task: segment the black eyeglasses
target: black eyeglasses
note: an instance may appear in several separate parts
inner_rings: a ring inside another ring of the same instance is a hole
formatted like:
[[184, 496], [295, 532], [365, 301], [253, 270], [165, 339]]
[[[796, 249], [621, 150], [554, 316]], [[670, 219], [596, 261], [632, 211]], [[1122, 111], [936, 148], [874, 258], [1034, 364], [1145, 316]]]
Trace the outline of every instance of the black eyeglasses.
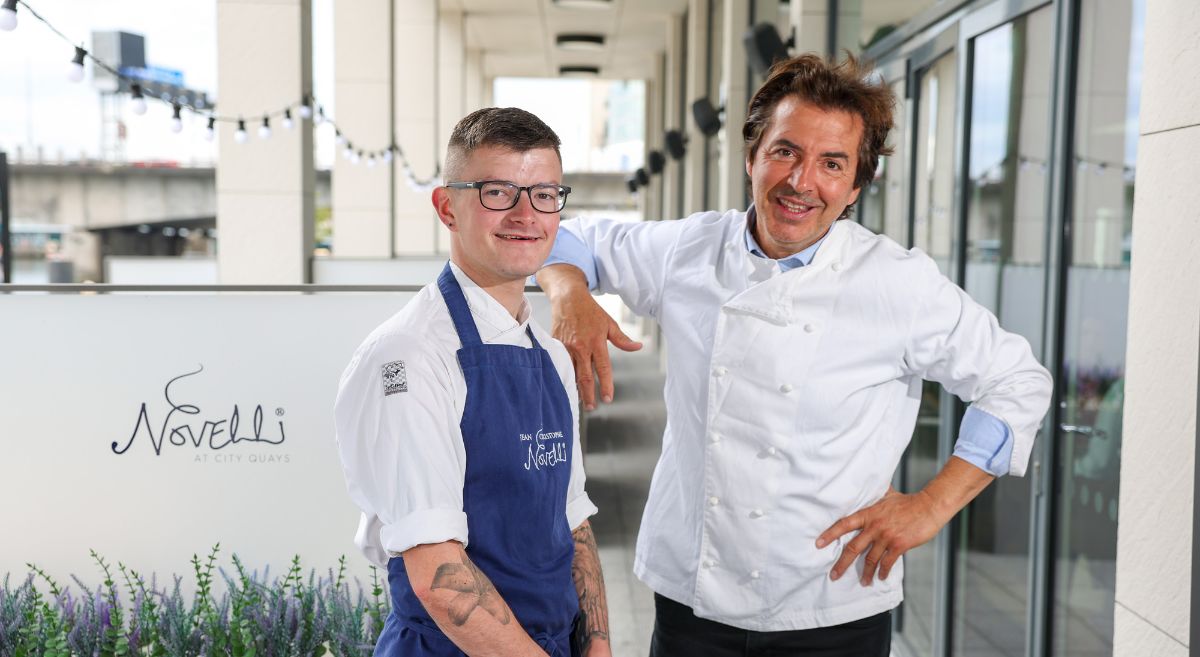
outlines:
[[448, 182], [443, 186], [453, 189], [478, 189], [480, 203], [489, 210], [501, 211], [510, 209], [516, 206], [522, 191], [526, 192], [534, 209], [543, 213], [561, 212], [572, 189], [568, 186], [549, 184], [541, 184], [523, 187], [507, 181], [493, 180], [471, 182]]

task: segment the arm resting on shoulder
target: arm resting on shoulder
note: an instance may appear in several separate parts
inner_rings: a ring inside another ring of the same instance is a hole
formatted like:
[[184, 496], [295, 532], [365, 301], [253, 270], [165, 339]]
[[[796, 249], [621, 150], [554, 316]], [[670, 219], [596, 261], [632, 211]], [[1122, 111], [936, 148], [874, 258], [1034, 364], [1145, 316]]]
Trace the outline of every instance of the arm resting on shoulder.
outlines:
[[415, 594], [437, 625], [452, 642], [471, 657], [547, 657], [545, 651], [534, 642], [515, 617], [490, 580], [468, 557], [461, 543], [453, 540], [441, 543], [413, 547], [402, 554], [409, 579]]
[[567, 264], [556, 264], [542, 268], [535, 277], [552, 304], [552, 335], [565, 345], [573, 360], [581, 403], [590, 410], [595, 408], [594, 381], [599, 378], [601, 398], [606, 402], [611, 402], [613, 394], [611, 362], [606, 344], [611, 341], [614, 346], [626, 351], [635, 351], [641, 348], [641, 343], [632, 340], [622, 332], [617, 324], [599, 305], [591, 295], [585, 273], [577, 267]]

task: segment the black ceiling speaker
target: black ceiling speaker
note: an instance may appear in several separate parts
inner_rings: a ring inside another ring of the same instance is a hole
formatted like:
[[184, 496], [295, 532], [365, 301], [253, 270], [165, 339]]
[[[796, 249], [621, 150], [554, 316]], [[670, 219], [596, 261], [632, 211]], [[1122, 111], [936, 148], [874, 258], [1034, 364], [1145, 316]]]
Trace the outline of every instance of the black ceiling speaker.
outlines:
[[657, 150], [652, 150], [648, 153], [647, 160], [648, 169], [650, 174], [657, 174], [663, 171], [666, 163], [666, 159], [662, 152]]
[[709, 100], [705, 97], [693, 102], [692, 107], [693, 117], [702, 133], [709, 137], [714, 136], [718, 133], [721, 127], [721, 115], [723, 108], [717, 108], [713, 106]]
[[630, 193], [635, 193], [638, 191], [639, 187], [638, 181], [636, 177], [631, 177], [626, 180], [626, 186]]
[[681, 160], [685, 154], [685, 146], [687, 142], [687, 138], [678, 130], [671, 130], [665, 133], [665, 147], [667, 152], [673, 160]]
[[772, 65], [777, 61], [788, 57], [788, 47], [793, 42], [791, 38], [786, 44], [781, 38], [774, 25], [767, 23], [760, 23], [751, 27], [744, 33], [743, 42], [749, 64], [757, 75], [765, 75]]
[[649, 185], [650, 180], [649, 175], [645, 168], [638, 168], [635, 172], [635, 176], [637, 181], [641, 186], [645, 186]]

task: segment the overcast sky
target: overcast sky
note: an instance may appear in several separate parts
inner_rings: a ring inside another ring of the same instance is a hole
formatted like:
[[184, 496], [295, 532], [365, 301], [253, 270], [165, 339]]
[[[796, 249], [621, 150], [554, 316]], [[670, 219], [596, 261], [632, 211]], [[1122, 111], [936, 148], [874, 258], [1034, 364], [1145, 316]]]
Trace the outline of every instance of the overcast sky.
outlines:
[[[0, 148], [12, 152], [20, 145], [29, 153], [33, 144], [42, 145], [46, 158], [55, 159], [60, 151], [70, 160], [84, 154], [96, 158], [100, 149], [100, 97], [91, 82], [91, 71], [82, 83], [70, 83], [65, 76], [74, 49], [31, 16], [22, 5], [18, 10], [19, 25], [14, 32], [0, 32]], [[67, 36], [90, 47], [91, 31], [124, 30], [145, 36], [147, 64], [183, 71], [186, 85], [216, 97], [216, 2], [208, 0], [29, 0], [29, 4]], [[183, 162], [214, 159], [215, 147], [204, 140], [204, 120], [185, 118], [185, 130], [178, 135], [169, 131], [171, 112], [166, 104], [152, 102], [146, 115], [140, 117], [126, 111], [127, 155], [132, 160], [168, 159]], [[332, 0], [314, 0], [314, 89], [331, 115], [335, 110], [332, 101]], [[327, 139], [322, 139], [318, 151], [333, 152]]]

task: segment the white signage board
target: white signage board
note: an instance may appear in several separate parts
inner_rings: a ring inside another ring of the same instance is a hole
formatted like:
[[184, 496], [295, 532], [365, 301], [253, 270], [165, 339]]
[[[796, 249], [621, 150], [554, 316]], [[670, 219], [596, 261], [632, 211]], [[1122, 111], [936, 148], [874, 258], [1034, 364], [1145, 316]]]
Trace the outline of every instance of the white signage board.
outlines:
[[399, 310], [412, 293], [368, 293], [328, 294], [213, 294], [0, 295], [0, 573], [21, 581], [31, 561], [65, 584], [73, 573], [92, 586], [101, 580], [88, 549], [145, 574], [157, 573], [161, 585], [177, 574], [190, 584], [190, 557], [221, 543], [219, 563], [229, 570], [231, 553], [236, 553], [248, 567], [283, 574], [295, 554], [322, 575], [346, 554], [353, 575], [366, 582], [369, 566], [352, 544], [359, 514], [348, 499], [334, 441], [332, 409], [339, 376], [357, 346], [374, 327]]

